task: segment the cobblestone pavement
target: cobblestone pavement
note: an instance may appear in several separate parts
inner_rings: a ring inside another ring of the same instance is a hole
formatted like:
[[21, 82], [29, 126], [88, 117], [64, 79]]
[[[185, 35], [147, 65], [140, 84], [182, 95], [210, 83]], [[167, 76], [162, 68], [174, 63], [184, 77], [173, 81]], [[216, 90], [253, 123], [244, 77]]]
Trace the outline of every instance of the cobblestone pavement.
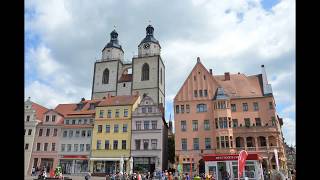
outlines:
[[[84, 176], [67, 176], [65, 177], [69, 177], [73, 180], [85, 180]], [[32, 180], [38, 178], [35, 176], [25, 176], [25, 180]], [[89, 180], [105, 180], [105, 178], [103, 177], [91, 177], [91, 179]]]

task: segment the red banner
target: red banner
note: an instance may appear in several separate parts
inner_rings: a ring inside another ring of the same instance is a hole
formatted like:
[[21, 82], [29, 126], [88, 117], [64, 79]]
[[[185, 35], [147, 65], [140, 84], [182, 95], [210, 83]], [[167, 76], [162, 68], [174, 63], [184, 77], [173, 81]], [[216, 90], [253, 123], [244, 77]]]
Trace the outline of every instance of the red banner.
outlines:
[[241, 150], [243, 151], [240, 151], [238, 161], [238, 180], [240, 180], [240, 177], [243, 173], [243, 169], [244, 171], [245, 164], [248, 154], [245, 150]]

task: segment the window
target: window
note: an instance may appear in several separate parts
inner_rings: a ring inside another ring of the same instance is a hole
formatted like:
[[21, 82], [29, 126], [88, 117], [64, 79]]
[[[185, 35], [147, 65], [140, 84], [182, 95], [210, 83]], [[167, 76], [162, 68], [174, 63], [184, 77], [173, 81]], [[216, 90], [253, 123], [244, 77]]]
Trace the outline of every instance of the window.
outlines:
[[80, 135], [80, 131], [77, 130], [75, 136], [75, 137], [79, 137]]
[[276, 121], [275, 117], [271, 117], [272, 119], [272, 126], [275, 126], [276, 125]]
[[215, 126], [217, 130], [219, 128], [218, 123], [218, 118], [215, 118]]
[[210, 130], [210, 124], [209, 120], [204, 120], [204, 129], [206, 130]]
[[149, 142], [149, 140], [148, 139], [144, 139], [143, 142], [143, 144], [144, 150], [148, 150]]
[[199, 150], [199, 138], [193, 138], [193, 149], [195, 150]]
[[67, 120], [66, 119], [65, 124], [69, 124], [69, 120]]
[[109, 150], [110, 146], [109, 140], [105, 140], [105, 150]]
[[26, 129], [24, 129], [24, 136], [26, 133]]
[[81, 118], [79, 121], [78, 119], [78, 124], [81, 124], [82, 122]]
[[116, 124], [114, 126], [114, 133], [118, 133], [119, 131], [119, 126], [120, 125]]
[[118, 148], [118, 140], [114, 140], [113, 143], [113, 150], [117, 150]]
[[61, 144], [61, 151], [64, 152], [65, 150], [65, 144]]
[[122, 140], [122, 149], [125, 150], [126, 148], [126, 140]]
[[181, 113], [184, 113], [184, 105], [181, 105]]
[[220, 140], [221, 148], [225, 148], [225, 140], [224, 136], [220, 136]]
[[220, 144], [219, 137], [216, 137], [217, 149], [220, 149]]
[[86, 135], [86, 131], [84, 130], [82, 130], [81, 135], [83, 137], [87, 136]]
[[149, 80], [149, 65], [146, 63], [145, 63], [142, 68], [142, 74], [141, 81]]
[[253, 103], [254, 109], [254, 111], [258, 111], [259, 110], [259, 106], [257, 102], [255, 102]]
[[108, 110], [107, 118], [111, 118], [112, 114], [112, 111], [110, 110]]
[[102, 125], [98, 125], [98, 133], [101, 133], [102, 131]]
[[102, 110], [100, 110], [99, 117], [99, 118], [103, 118], [104, 111]]
[[52, 143], [51, 150], [51, 151], [55, 151], [55, 143]]
[[57, 136], [57, 129], [55, 127], [53, 134], [53, 136]]
[[84, 144], [80, 144], [80, 152], [83, 152], [84, 150]]
[[106, 133], [110, 133], [110, 125], [106, 125]]
[[218, 101], [218, 109], [226, 109], [226, 101]]
[[98, 150], [101, 149], [101, 140], [97, 140], [97, 148]]
[[205, 138], [205, 149], [211, 149], [211, 138]]
[[146, 113], [146, 108], [144, 106], [142, 109], [142, 113]]
[[28, 135], [31, 135], [32, 133], [32, 129], [29, 129], [28, 131]]
[[179, 111], [179, 105], [176, 105], [176, 112], [178, 115]]
[[202, 97], [203, 97], [203, 91], [201, 90], [199, 90], [199, 96]]
[[236, 104], [231, 104], [231, 110], [232, 112], [236, 112]]
[[223, 128], [228, 128], [228, 124], [227, 117], [224, 117], [223, 120]]
[[123, 83], [123, 87], [126, 87], [126, 85], [127, 84]]
[[149, 129], [149, 121], [144, 121], [144, 129], [147, 130]]
[[123, 132], [127, 132], [128, 125], [127, 124], [123, 124]]
[[128, 117], [128, 109], [124, 109], [124, 117]]
[[248, 111], [248, 104], [247, 103], [243, 103], [243, 111]]
[[108, 84], [109, 82], [109, 70], [106, 68], [103, 73], [102, 85], [103, 84]]
[[256, 126], [261, 126], [261, 119], [259, 118], [255, 118], [256, 124]]
[[50, 132], [50, 129], [47, 128], [46, 131], [46, 136], [49, 136]]
[[244, 118], [245, 124], [246, 127], [250, 127], [250, 118]]
[[75, 120], [72, 120], [72, 124], [75, 125]]
[[181, 120], [181, 131], [186, 131], [187, 127], [186, 122], [184, 119], [182, 122]]
[[47, 114], [46, 116], [46, 122], [50, 121], [49, 120], [49, 116]]
[[87, 133], [87, 137], [91, 137], [91, 130], [88, 130]]
[[157, 129], [157, 121], [152, 121], [152, 129]]
[[41, 143], [37, 143], [37, 145], [36, 150], [39, 151], [40, 151], [41, 145]]
[[95, 108], [95, 103], [90, 103], [89, 110], [94, 110]]
[[90, 144], [86, 144], [86, 151], [90, 151], [91, 147], [90, 149]]
[[29, 114], [26, 119], [27, 122], [29, 122], [30, 118]]
[[141, 140], [140, 139], [136, 139], [135, 142], [135, 146], [136, 150], [140, 150], [141, 144]]
[[233, 125], [232, 127], [234, 128], [238, 127], [238, 120], [237, 119], [233, 119], [232, 121]]
[[78, 147], [79, 145], [78, 144], [74, 144], [74, 152], [78, 152]]
[[53, 115], [52, 118], [52, 122], [55, 122], [56, 116], [57, 115]]
[[63, 137], [67, 137], [67, 131], [63, 131]]
[[84, 119], [84, 124], [87, 124], [87, 119]]
[[194, 97], [198, 97], [198, 95], [197, 90], [194, 90]]
[[44, 151], [47, 151], [48, 149], [48, 143], [44, 143]]
[[206, 80], [206, 76], [204, 74], [203, 78], [204, 76], [204, 80]]
[[198, 131], [198, 121], [197, 120], [193, 120], [192, 123], [192, 127], [193, 131]]
[[233, 143], [232, 136], [230, 136], [230, 147], [232, 148], [233, 147]]
[[158, 149], [157, 148], [157, 139], [151, 139], [151, 148], [154, 150]]
[[115, 116], [116, 117], [118, 118], [119, 116], [119, 109], [116, 109]]
[[73, 135], [73, 131], [71, 130], [69, 130], [69, 137], [72, 137]]
[[274, 109], [273, 104], [272, 102], [269, 102], [269, 109]]
[[190, 111], [190, 105], [188, 103], [186, 106], [186, 113], [189, 113]]
[[28, 150], [29, 144], [27, 142], [25, 145], [25, 150]]
[[152, 111], [152, 107], [148, 107], [148, 112], [151, 113]]
[[162, 67], [160, 70], [160, 82], [162, 85]]
[[196, 76], [194, 76], [194, 81], [196, 81]]
[[90, 119], [90, 124], [93, 124], [94, 120], [92, 119]]
[[205, 104], [198, 104], [197, 107], [197, 112], [207, 112], [207, 105]]
[[136, 121], [136, 130], [141, 130], [141, 121]]
[[188, 139], [184, 138], [182, 139], [181, 140], [181, 144], [182, 150], [185, 150], [186, 152], [187, 148], [187, 140]]
[[229, 148], [229, 136], [225, 136], [224, 140], [225, 138], [225, 147], [228, 148]]

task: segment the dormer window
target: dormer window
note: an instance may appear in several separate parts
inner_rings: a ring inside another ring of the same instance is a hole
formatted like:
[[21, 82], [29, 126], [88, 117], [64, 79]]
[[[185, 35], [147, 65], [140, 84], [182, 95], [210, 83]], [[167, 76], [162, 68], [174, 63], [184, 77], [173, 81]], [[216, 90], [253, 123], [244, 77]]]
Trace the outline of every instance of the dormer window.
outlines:
[[46, 116], [46, 122], [50, 121], [49, 120], [49, 116], [47, 114]]
[[82, 109], [84, 105], [83, 103], [79, 103], [78, 105], [77, 103], [77, 108], [76, 109], [77, 111]]
[[90, 103], [89, 110], [94, 110], [95, 108], [95, 103]]

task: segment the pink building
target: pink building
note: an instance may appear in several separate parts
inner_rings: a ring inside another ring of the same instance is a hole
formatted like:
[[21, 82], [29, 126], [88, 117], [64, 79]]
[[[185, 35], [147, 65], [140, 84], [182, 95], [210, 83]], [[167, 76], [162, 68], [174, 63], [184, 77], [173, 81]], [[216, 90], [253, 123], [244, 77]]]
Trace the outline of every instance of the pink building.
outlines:
[[[174, 99], [175, 118], [175, 144], [176, 164], [180, 164], [185, 172], [190, 172], [191, 165], [194, 173], [199, 173], [204, 172], [204, 166], [203, 155], [214, 154], [236, 154], [241, 150], [245, 149], [250, 153], [256, 153], [263, 157], [262, 163], [263, 167], [268, 169], [275, 168], [276, 164], [273, 151], [277, 148], [281, 168], [285, 168], [285, 158], [281, 128], [282, 123], [282, 119], [278, 118], [275, 107], [275, 102], [270, 84], [268, 82], [263, 64], [261, 74], [249, 76], [240, 73], [234, 74], [226, 73], [223, 75], [213, 75], [212, 70], [207, 70], [203, 65], [198, 57], [196, 64], [178, 92]], [[218, 169], [225, 168], [223, 162]]]
[[61, 126], [63, 123], [63, 115], [52, 109], [44, 113], [43, 121], [39, 123], [36, 128], [36, 131], [31, 158], [31, 162], [29, 166], [29, 172], [31, 172], [32, 167], [37, 167], [41, 169], [45, 166], [48, 173], [51, 169], [55, 169], [58, 164], [58, 147], [61, 131]]

